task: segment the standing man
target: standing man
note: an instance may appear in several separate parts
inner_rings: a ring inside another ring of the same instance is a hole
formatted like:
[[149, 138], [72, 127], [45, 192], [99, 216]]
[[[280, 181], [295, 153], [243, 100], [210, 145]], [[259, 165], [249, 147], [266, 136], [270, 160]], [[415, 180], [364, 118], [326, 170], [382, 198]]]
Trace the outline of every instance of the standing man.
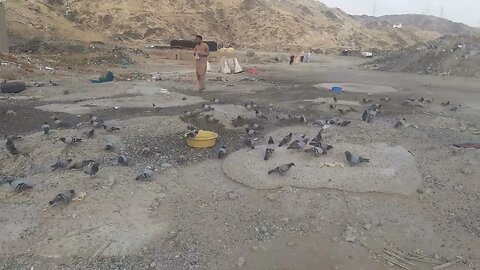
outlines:
[[194, 54], [196, 61], [196, 72], [199, 92], [203, 92], [205, 89], [205, 80], [207, 69], [207, 65], [209, 53], [209, 49], [208, 45], [204, 42], [203, 41], [203, 37], [199, 35], [197, 35], [195, 39], [195, 43], [196, 45], [194, 50]]

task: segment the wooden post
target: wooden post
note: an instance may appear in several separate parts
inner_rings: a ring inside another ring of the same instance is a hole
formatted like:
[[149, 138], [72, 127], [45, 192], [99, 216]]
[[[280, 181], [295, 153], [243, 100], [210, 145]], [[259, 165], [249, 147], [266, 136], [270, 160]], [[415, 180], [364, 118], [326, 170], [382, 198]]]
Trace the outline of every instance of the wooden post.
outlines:
[[9, 51], [7, 32], [6, 19], [4, 1], [6, 0], [0, 0], [0, 53], [8, 53]]

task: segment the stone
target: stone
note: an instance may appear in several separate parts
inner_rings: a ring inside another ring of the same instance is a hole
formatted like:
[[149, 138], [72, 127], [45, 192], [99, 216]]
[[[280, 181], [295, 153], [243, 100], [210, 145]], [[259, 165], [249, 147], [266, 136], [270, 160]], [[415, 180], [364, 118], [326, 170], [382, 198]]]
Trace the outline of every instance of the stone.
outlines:
[[232, 192], [228, 192], [227, 195], [230, 200], [234, 200], [238, 198], [239, 196], [239, 194], [234, 193], [236, 192], [230, 191]]
[[355, 242], [357, 240], [356, 236], [357, 230], [353, 227], [349, 225], [347, 225], [347, 227], [345, 231], [342, 235], [345, 241], [350, 242]]
[[367, 230], [370, 230], [372, 226], [371, 224], [367, 223], [365, 224], [364, 224], [363, 228]]
[[236, 263], [237, 267], [241, 268], [242, 267], [244, 266], [245, 262], [245, 258], [242, 256], [238, 258]]

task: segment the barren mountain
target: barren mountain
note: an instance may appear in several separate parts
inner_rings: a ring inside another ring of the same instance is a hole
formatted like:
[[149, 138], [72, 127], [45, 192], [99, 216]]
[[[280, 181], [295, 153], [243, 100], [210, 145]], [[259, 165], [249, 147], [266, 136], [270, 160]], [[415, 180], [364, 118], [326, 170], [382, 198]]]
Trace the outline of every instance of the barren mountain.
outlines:
[[388, 15], [376, 17], [366, 15], [354, 16], [357, 19], [370, 26], [373, 25], [380, 25], [394, 27], [392, 26], [402, 24], [404, 28], [408, 29], [415, 32], [426, 31], [442, 35], [447, 34], [465, 35], [480, 34], [480, 28], [471, 27], [462, 23], [454, 22], [447, 19], [437, 17], [428, 15], [414, 14], [405, 14], [401, 15]]
[[227, 42], [249, 47], [287, 48], [295, 45], [328, 48], [342, 47], [364, 49], [372, 48], [389, 49], [411, 45], [426, 38], [422, 35], [416, 35], [413, 31], [382, 26], [370, 27], [358, 20], [338, 9], [332, 9], [315, 0], [164, 0], [116, 0], [106, 1], [84, 0], [44, 0], [40, 1], [7, 1], [7, 20], [11, 34], [18, 37], [43, 36], [47, 35], [61, 38], [87, 41], [100, 40], [120, 40], [144, 42], [166, 40], [174, 38], [189, 38], [199, 32], [209, 39], [214, 39], [220, 42]]

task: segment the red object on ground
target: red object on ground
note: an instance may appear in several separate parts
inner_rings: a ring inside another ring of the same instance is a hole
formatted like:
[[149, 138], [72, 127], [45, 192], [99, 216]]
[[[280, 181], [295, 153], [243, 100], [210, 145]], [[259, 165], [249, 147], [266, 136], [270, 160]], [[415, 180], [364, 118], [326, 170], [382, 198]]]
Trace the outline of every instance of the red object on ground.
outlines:
[[258, 73], [258, 71], [256, 67], [250, 67], [247, 69], [247, 73], [251, 75], [254, 75]]
[[478, 142], [477, 144], [473, 143], [465, 143], [461, 144], [454, 144], [454, 146], [461, 148], [467, 148], [480, 149], [480, 145]]

